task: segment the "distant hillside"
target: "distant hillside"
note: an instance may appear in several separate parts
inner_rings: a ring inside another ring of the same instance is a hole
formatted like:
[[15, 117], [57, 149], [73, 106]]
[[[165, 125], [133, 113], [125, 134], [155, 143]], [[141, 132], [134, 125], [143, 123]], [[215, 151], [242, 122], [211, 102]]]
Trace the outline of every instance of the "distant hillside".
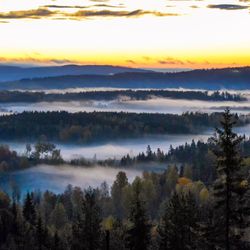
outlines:
[[195, 70], [186, 72], [170, 73], [142, 72], [131, 72], [117, 73], [113, 75], [77, 75], [73, 76], [68, 75], [56, 77], [51, 77], [27, 79], [23, 79], [19, 81], [0, 83], [0, 89], [43, 89], [60, 88], [87, 87], [115, 87], [138, 88], [176, 88], [180, 87], [187, 88], [201, 88], [214, 90], [219, 89], [250, 89], [250, 67], [243, 67], [241, 68], [209, 69], [210, 70]]
[[146, 70], [134, 68], [122, 67], [117, 66], [97, 65], [73, 65], [57, 66], [39, 67], [35, 67], [25, 68], [13, 66], [0, 66], [0, 82], [7, 81], [14, 81], [19, 80], [25, 78], [33, 78], [48, 77], [52, 77], [66, 75], [83, 75], [87, 74], [94, 75], [106, 75], [119, 73], [126, 72], [151, 72]]

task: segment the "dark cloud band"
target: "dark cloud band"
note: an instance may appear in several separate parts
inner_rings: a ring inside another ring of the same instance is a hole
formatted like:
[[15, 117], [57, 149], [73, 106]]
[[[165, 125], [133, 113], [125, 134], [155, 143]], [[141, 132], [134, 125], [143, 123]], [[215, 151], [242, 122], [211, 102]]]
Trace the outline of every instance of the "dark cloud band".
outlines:
[[27, 18], [32, 19], [39, 19], [41, 18], [54, 16], [54, 15], [58, 13], [55, 11], [51, 11], [45, 8], [37, 8], [39, 9], [31, 10], [11, 11], [6, 13], [0, 13], [0, 19], [23, 19]]
[[90, 11], [87, 10], [79, 11], [71, 15], [71, 16], [76, 18], [93, 17], [137, 17], [145, 15], [149, 15], [149, 14], [157, 16], [178, 16], [178, 14], [174, 13], [164, 13], [164, 12], [148, 11], [142, 10], [138, 9], [140, 10], [128, 11], [118, 11], [106, 10], [94, 11], [90, 10]]
[[248, 6], [233, 4], [214, 4], [216, 5], [211, 4], [206, 7], [213, 9], [229, 10], [239, 10], [246, 9], [250, 8]]

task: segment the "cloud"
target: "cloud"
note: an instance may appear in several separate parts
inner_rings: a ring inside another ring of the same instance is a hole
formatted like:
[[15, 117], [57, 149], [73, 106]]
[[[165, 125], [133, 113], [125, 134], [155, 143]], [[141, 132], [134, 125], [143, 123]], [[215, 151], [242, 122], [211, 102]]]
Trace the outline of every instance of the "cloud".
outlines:
[[[64, 64], [73, 64], [78, 62], [71, 60], [63, 58], [61, 59], [50, 58], [44, 59], [40, 59], [31, 55], [28, 55], [24, 57], [14, 58], [10, 58], [0, 57], [0, 64], [24, 64], [22, 65], [28, 64], [41, 65], [46, 64], [44, 65], [51, 64], [61, 65]], [[36, 56], [36, 53], [32, 53], [35, 54]]]
[[183, 61], [170, 57], [167, 58], [162, 60], [158, 60], [159, 65], [160, 64], [167, 65], [184, 65], [185, 63]]
[[72, 63], [73, 61], [66, 59], [50, 59], [49, 61], [56, 64], [63, 64]]
[[196, 63], [194, 62], [189, 60], [186, 61], [187, 63], [188, 64], [194, 65]]
[[92, 6], [96, 7], [100, 7], [113, 8], [124, 8], [124, 6], [122, 5], [117, 6], [113, 5], [105, 4], [96, 4]]
[[74, 5], [76, 6], [68, 5], [46, 5], [42, 7], [46, 8], [50, 8], [63, 9], [70, 9], [68, 8], [81, 9], [87, 8], [90, 6], [84, 6]]
[[22, 19], [26, 18], [33, 19], [38, 19], [46, 17], [49, 17], [54, 15], [58, 13], [59, 12], [53, 11], [51, 11], [45, 8], [39, 8], [37, 9], [29, 10], [11, 11], [6, 13], [0, 12], [0, 19]]
[[214, 9], [229, 10], [235, 10], [248, 9], [248, 6], [246, 6], [235, 4], [211, 4], [206, 7]]
[[46, 8], [63, 9], [84, 9], [94, 7], [112, 8], [124, 8], [124, 5], [120, 4], [121, 5], [111, 5], [103, 3], [99, 3], [99, 4], [90, 5], [88, 6], [72, 5], [45, 5], [41, 7]]
[[152, 58], [148, 56], [143, 56], [142, 58], [147, 61], [153, 60], [152, 59]]
[[127, 63], [135, 64], [137, 63], [133, 60], [126, 60]]
[[139, 17], [144, 15], [148, 15], [148, 14], [157, 16], [161, 17], [166, 16], [177, 16], [180, 14], [172, 13], [165, 13], [161, 12], [151, 11], [142, 10], [138, 9], [139, 10], [129, 11], [122, 11], [102, 10], [96, 10], [98, 11], [92, 10], [80, 10], [73, 14], [70, 14], [70, 16], [79, 19], [90, 17]]
[[[171, 16], [177, 16], [180, 14], [172, 13], [167, 13], [155, 11], [142, 10], [140, 9], [132, 11], [110, 10], [106, 9], [98, 10], [79, 10], [73, 13], [63, 12], [56, 10], [52, 11], [45, 7], [41, 7], [37, 9], [28, 10], [12, 11], [6, 13], [0, 12], [0, 20], [3, 19], [35, 19], [50, 18], [58, 20], [62, 20], [70, 18], [76, 20], [80, 20], [85, 19], [91, 17], [139, 17], [145, 15], [152, 15], [160, 17]], [[67, 6], [60, 6], [60, 8], [67, 8]], [[57, 5], [51, 5], [53, 9]], [[81, 8], [85, 8], [82, 5]], [[73, 7], [78, 7], [77, 5]]]

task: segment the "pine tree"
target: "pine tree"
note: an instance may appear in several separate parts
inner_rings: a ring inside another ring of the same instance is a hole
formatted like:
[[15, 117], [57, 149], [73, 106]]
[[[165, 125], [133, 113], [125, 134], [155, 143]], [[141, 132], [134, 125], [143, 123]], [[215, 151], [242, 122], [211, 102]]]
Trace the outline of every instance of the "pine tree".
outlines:
[[125, 172], [120, 171], [117, 175], [116, 178], [116, 179], [113, 184], [111, 189], [111, 193], [114, 209], [115, 215], [120, 219], [122, 219], [123, 218], [125, 213], [123, 203], [123, 191], [124, 187], [128, 185], [128, 179]]
[[222, 129], [217, 129], [217, 136], [213, 139], [216, 144], [216, 149], [214, 152], [217, 157], [217, 178], [214, 184], [214, 190], [213, 194], [215, 199], [214, 204], [216, 226], [214, 232], [214, 240], [219, 248], [228, 250], [233, 249], [241, 249], [242, 245], [242, 238], [244, 234], [246, 214], [245, 204], [246, 200], [245, 195], [247, 191], [247, 186], [243, 185], [245, 181], [241, 171], [242, 161], [239, 151], [239, 145], [243, 139], [242, 137], [233, 132], [233, 127], [236, 122], [235, 116], [231, 114], [229, 109], [226, 109], [223, 115], [223, 118], [221, 122]]
[[77, 217], [72, 226], [72, 235], [71, 246], [71, 250], [79, 250], [84, 249], [84, 243], [82, 239], [83, 229], [83, 225], [82, 215], [78, 214]]
[[62, 249], [60, 245], [60, 239], [58, 235], [57, 230], [54, 235], [53, 242], [53, 248], [51, 249], [56, 250], [61, 250]]
[[26, 198], [24, 204], [23, 211], [23, 215], [26, 220], [33, 225], [35, 225], [36, 221], [36, 213], [33, 201], [31, 196], [29, 192], [28, 192], [26, 196]]
[[135, 183], [134, 184], [134, 189], [133, 198], [131, 202], [129, 215], [128, 218], [129, 223], [128, 228], [126, 240], [126, 244], [129, 249], [132, 250], [144, 250], [148, 249], [149, 241], [149, 235], [150, 227], [146, 214], [144, 202], [141, 200], [140, 195], [140, 186], [139, 181]]
[[41, 216], [39, 214], [35, 227], [35, 235], [36, 243], [38, 247], [38, 250], [41, 250], [45, 248], [45, 247], [50, 245], [47, 229], [42, 220]]
[[214, 210], [212, 204], [205, 207], [202, 207], [202, 218], [200, 222], [198, 242], [199, 249], [206, 250], [216, 250], [216, 244], [214, 241], [215, 225], [214, 214]]
[[27, 232], [29, 227], [28, 226], [23, 217], [19, 207], [15, 202], [13, 202], [11, 210], [13, 217], [13, 219], [11, 225], [11, 234], [16, 244], [18, 250], [19, 249], [24, 249], [27, 244], [27, 238], [29, 238], [29, 236]]
[[101, 212], [96, 200], [96, 191], [90, 188], [85, 191], [84, 201], [83, 202], [82, 213], [78, 217], [77, 221], [73, 225], [73, 237], [72, 241], [73, 241], [72, 249], [83, 250], [96, 250], [100, 249], [101, 239], [101, 215], [100, 217]]
[[159, 250], [170, 250], [174, 249], [176, 250], [197, 249], [197, 242], [198, 220], [198, 209], [196, 205], [194, 197], [190, 193], [186, 194], [178, 194], [175, 192], [169, 201], [166, 205], [164, 212], [160, 220], [160, 223], [158, 227], [159, 241]]
[[146, 150], [147, 160], [151, 161], [155, 158], [152, 156], [154, 156], [151, 148], [150, 145], [148, 145]]

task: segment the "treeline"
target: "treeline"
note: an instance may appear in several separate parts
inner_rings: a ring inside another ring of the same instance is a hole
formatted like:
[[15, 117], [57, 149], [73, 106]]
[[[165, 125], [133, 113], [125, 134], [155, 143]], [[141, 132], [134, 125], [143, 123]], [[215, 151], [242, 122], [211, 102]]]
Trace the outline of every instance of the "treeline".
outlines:
[[[84, 112], [75, 113], [61, 112], [25, 112], [18, 114], [0, 116], [0, 139], [5, 140], [16, 140], [37, 141], [40, 136], [45, 136], [48, 141], [54, 141], [80, 143], [117, 139], [138, 137], [155, 134], [191, 134], [199, 133], [206, 129], [212, 128], [218, 126], [221, 117], [221, 113], [214, 113], [210, 114], [200, 113], [185, 113], [181, 115], [171, 114], [151, 114], [147, 113], [135, 114], [137, 113], [95, 112], [90, 113]], [[248, 118], [242, 116], [238, 124], [239, 126], [249, 122]]]
[[216, 146], [213, 152], [216, 157], [216, 179], [211, 185], [207, 186], [200, 181], [195, 181], [190, 179], [187, 172], [182, 173], [176, 166], [170, 166], [163, 174], [151, 173], [144, 173], [143, 177], [138, 177], [130, 184], [124, 171], [119, 173], [110, 189], [105, 182], [97, 189], [82, 190], [78, 187], [68, 186], [63, 194], [55, 194], [49, 191], [42, 194], [38, 192], [27, 193], [23, 203], [19, 203], [21, 195], [17, 187], [13, 190], [11, 199], [5, 192], [0, 192], [0, 249], [31, 249], [38, 250], [42, 249], [79, 250], [127, 250], [185, 250], [194, 249], [215, 250], [219, 249], [246, 250], [250, 247], [249, 215], [250, 207], [249, 170], [245, 173], [239, 149], [239, 144], [243, 139], [232, 132], [232, 116], [227, 110], [224, 116], [224, 128], [218, 131], [218, 136], [213, 139]]
[[[153, 152], [149, 144], [146, 150], [146, 152], [142, 152], [137, 155], [133, 157], [128, 154], [122, 157], [121, 160], [114, 160], [110, 159], [105, 161], [99, 161], [99, 165], [104, 165], [124, 167], [131, 167], [146, 164], [153, 164], [157, 163], [162, 164], [174, 164], [178, 165], [181, 172], [187, 172], [190, 179], [196, 180], [200, 180], [207, 184], [211, 184], [215, 179], [216, 176], [215, 171], [215, 165], [216, 159], [213, 153], [215, 149], [215, 144], [210, 138], [207, 142], [199, 141], [195, 143], [194, 139], [190, 144], [186, 143], [175, 148], [170, 145], [170, 149], [166, 152], [159, 148], [155, 152]], [[250, 138], [244, 138], [240, 144], [239, 147], [241, 154], [243, 157], [245, 162], [250, 166], [249, 162], [250, 150]]]
[[91, 91], [75, 93], [53, 93], [21, 91], [0, 91], [0, 103], [19, 102], [48, 102], [61, 101], [65, 102], [70, 101], [98, 100], [114, 100], [118, 99], [125, 98], [133, 100], [145, 100], [155, 98], [162, 98], [185, 99], [192, 100], [215, 101], [245, 101], [246, 99], [242, 95], [238, 94], [231, 94], [227, 92], [223, 92], [215, 91], [210, 94], [206, 91], [185, 91], [163, 90], [113, 90], [111, 91]]

